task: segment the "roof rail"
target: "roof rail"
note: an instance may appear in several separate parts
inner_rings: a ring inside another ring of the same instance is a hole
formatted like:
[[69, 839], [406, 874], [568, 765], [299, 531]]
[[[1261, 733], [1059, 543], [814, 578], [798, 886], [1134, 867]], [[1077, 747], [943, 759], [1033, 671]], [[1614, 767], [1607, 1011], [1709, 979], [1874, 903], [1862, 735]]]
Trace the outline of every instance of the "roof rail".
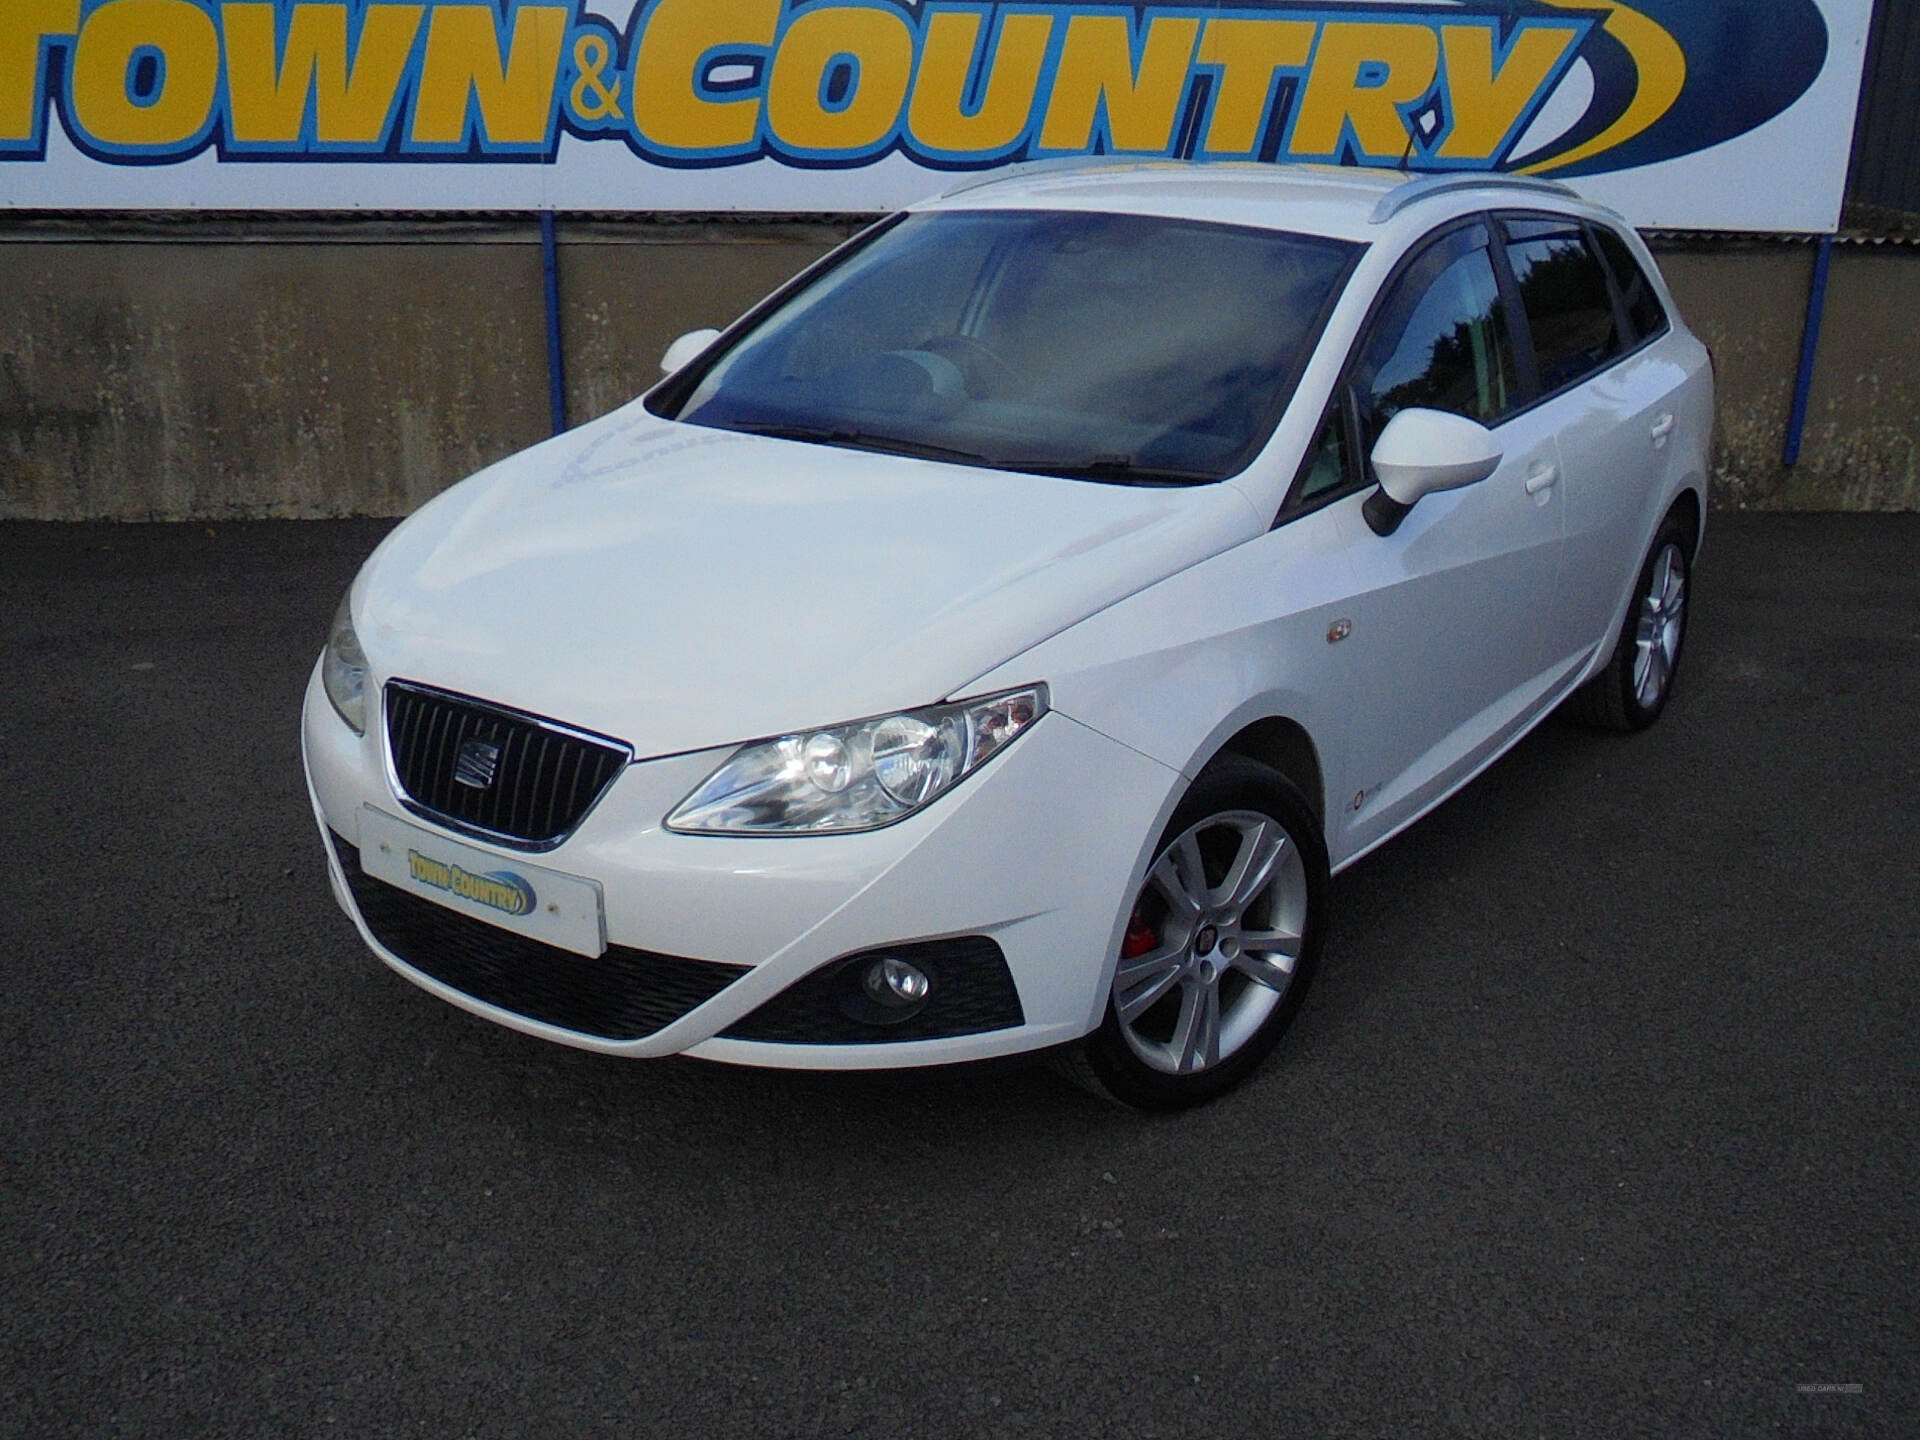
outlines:
[[1391, 190], [1381, 198], [1370, 216], [1370, 224], [1383, 224], [1411, 205], [1436, 195], [1458, 190], [1493, 187], [1537, 193], [1549, 193], [1565, 198], [1582, 199], [1572, 188], [1557, 182], [1497, 172], [1458, 172], [1426, 176]]
[[970, 177], [941, 192], [938, 198], [945, 199], [998, 183], [1057, 174], [1080, 172], [1132, 170], [1168, 166], [1172, 162], [1156, 157], [1135, 157], [1108, 155], [1071, 155], [1017, 163], [998, 167]]

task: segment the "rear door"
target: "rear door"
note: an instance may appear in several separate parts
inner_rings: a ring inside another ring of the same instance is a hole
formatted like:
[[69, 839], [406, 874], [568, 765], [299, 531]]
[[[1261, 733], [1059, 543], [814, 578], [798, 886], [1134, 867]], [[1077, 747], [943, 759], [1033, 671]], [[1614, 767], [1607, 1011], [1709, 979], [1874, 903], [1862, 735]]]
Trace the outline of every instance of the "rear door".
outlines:
[[1560, 434], [1566, 514], [1566, 547], [1558, 614], [1548, 635], [1549, 659], [1557, 674], [1568, 676], [1611, 640], [1613, 614], [1636, 573], [1665, 483], [1684, 370], [1659, 341], [1671, 331], [1664, 309], [1623, 239], [1608, 229], [1565, 216], [1502, 214], [1500, 244], [1528, 321], [1528, 338], [1540, 376], [1543, 410]]

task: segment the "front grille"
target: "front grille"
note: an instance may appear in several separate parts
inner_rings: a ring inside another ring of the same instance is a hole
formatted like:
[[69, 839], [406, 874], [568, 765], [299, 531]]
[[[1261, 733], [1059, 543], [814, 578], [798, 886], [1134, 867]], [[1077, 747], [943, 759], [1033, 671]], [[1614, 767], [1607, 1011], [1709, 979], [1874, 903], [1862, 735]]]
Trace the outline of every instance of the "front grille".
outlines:
[[[725, 1038], [795, 1044], [854, 1044], [936, 1039], [1017, 1027], [1024, 1023], [1024, 1012], [1002, 949], [991, 937], [975, 936], [889, 947], [840, 959], [806, 976], [722, 1032]], [[883, 956], [895, 956], [921, 969], [932, 981], [925, 1006], [903, 1020], [892, 1020], [865, 998], [863, 980], [867, 967]]]
[[334, 833], [330, 838], [360, 914], [379, 943], [415, 969], [491, 1005], [578, 1033], [614, 1040], [640, 1039], [672, 1023], [740, 978], [748, 968], [612, 946], [596, 959], [555, 947], [459, 913], [370, 876], [361, 869], [358, 849]]
[[631, 748], [618, 741], [571, 730], [537, 717], [395, 679], [385, 686], [387, 744], [404, 802], [417, 811], [451, 826], [522, 848], [550, 849], [571, 834], [631, 759]]

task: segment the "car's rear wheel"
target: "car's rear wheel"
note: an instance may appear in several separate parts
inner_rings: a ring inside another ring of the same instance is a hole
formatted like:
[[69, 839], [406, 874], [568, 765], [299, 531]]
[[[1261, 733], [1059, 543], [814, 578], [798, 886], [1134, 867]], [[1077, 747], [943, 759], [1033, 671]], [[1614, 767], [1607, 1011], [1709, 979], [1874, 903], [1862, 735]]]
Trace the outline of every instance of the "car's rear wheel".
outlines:
[[1654, 539], [1638, 576], [1634, 599], [1606, 667], [1569, 699], [1567, 710], [1573, 718], [1598, 727], [1626, 732], [1642, 730], [1658, 719], [1672, 692], [1684, 644], [1691, 573], [1692, 531], [1681, 515], [1670, 515]]
[[1317, 962], [1328, 887], [1328, 860], [1319, 828], [1300, 793], [1276, 772], [1247, 759], [1229, 755], [1204, 772], [1174, 812], [1135, 899], [1111, 985], [1105, 1019], [1070, 1062], [1079, 1078], [1123, 1103], [1146, 1109], [1174, 1110], [1212, 1099], [1246, 1077], [1278, 1041], [1300, 1004]]

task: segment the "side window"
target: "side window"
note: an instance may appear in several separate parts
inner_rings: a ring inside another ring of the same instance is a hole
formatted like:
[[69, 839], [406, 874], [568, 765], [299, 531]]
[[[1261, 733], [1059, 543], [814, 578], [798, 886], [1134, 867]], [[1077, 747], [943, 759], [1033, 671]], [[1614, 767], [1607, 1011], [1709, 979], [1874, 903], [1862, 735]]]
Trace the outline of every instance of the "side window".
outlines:
[[1604, 271], [1577, 221], [1513, 220], [1505, 223], [1508, 239], [1507, 254], [1527, 317], [1543, 394], [1550, 394], [1583, 379], [1624, 349]]
[[1635, 259], [1626, 242], [1615, 232], [1603, 226], [1595, 226], [1593, 230], [1606, 263], [1612, 274], [1634, 331], [1633, 344], [1667, 328], [1667, 318], [1651, 282]]
[[1435, 242], [1397, 281], [1364, 349], [1354, 380], [1363, 418], [1363, 443], [1369, 450], [1388, 420], [1402, 409], [1420, 407], [1454, 412], [1492, 426], [1518, 403], [1519, 382], [1512, 344], [1483, 226], [1474, 224]]

